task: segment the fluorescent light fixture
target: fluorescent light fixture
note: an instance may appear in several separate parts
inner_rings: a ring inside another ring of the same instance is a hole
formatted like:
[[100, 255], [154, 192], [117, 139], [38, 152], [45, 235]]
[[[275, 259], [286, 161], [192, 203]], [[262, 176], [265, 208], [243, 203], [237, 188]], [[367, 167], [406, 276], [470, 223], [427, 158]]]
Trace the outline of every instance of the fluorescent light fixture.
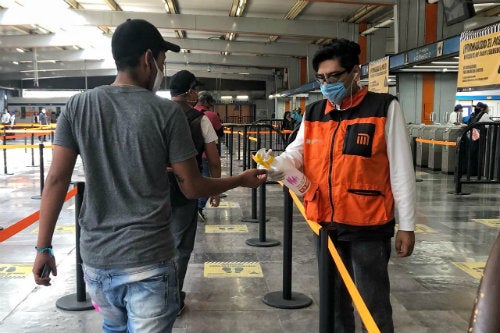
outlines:
[[20, 62], [16, 61], [11, 62], [16, 65], [19, 65], [19, 63]]
[[374, 32], [379, 29], [390, 25], [394, 23], [394, 19], [393, 18], [389, 18], [391, 19], [388, 19], [379, 23], [374, 24], [373, 26], [364, 31], [360, 33], [360, 35], [365, 36]]
[[249, 98], [249, 96], [247, 95], [237, 95], [236, 98], [238, 100], [248, 100]]
[[16, 51], [20, 53], [24, 53], [25, 51], [21, 48], [16, 48]]
[[68, 98], [72, 96], [81, 92], [81, 90], [37, 90], [23, 89], [22, 94], [23, 98], [59, 98], [57, 97], [64, 98]]
[[231, 100], [234, 98], [231, 96], [221, 96], [221, 100]]
[[454, 65], [458, 66], [458, 62], [450, 61], [433, 61], [430, 63], [437, 65]]

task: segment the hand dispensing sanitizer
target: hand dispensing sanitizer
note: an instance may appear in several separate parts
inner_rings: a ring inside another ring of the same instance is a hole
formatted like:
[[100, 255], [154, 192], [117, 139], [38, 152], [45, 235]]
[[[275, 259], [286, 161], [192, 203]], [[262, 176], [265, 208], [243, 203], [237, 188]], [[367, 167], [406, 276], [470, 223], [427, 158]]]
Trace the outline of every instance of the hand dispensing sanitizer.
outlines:
[[286, 186], [297, 194], [297, 195], [302, 196], [307, 192], [311, 184], [309, 180], [302, 172], [298, 170], [288, 161], [284, 159], [276, 159], [272, 153], [271, 149], [267, 150], [267, 152], [265, 148], [260, 148], [252, 158], [259, 164], [265, 168], [269, 170], [277, 171], [283, 173], [283, 182]]

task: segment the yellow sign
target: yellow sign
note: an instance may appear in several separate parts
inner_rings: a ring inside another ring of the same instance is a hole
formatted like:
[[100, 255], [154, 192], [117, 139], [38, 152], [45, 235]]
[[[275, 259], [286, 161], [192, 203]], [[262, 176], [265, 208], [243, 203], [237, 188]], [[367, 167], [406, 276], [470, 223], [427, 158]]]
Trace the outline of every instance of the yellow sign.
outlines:
[[[75, 225], [56, 225], [54, 232], [55, 233], [75, 233], [75, 229], [76, 229]], [[39, 228], [38, 227], [31, 231], [31, 233], [33, 233], [38, 234], [39, 230]]]
[[255, 277], [262, 278], [263, 276], [262, 268], [258, 262], [206, 262], [204, 265], [204, 277], [208, 278], [231, 277]]
[[471, 276], [477, 279], [481, 279], [486, 263], [487, 262], [453, 262], [453, 264]]
[[389, 85], [388, 81], [389, 77], [389, 57], [385, 57], [383, 58], [369, 63], [368, 72], [368, 90], [373, 92], [382, 93], [389, 93]]
[[248, 229], [247, 225], [243, 224], [238, 224], [236, 225], [205, 225], [205, 233], [248, 233]]
[[500, 219], [473, 219], [471, 220], [480, 223], [481, 223], [490, 227], [500, 227]]
[[457, 86], [458, 89], [462, 88], [479, 87], [487, 90], [500, 89], [500, 24], [496, 24], [476, 31], [466, 31], [461, 34], [460, 42], [459, 63]]
[[30, 264], [17, 264], [13, 263], [7, 264], [1, 264], [0, 262], [0, 278], [23, 278], [27, 276], [32, 273], [32, 265]]
[[[415, 233], [435, 233], [435, 231], [431, 228], [426, 225], [420, 224], [416, 224], [415, 229]], [[396, 226], [396, 230], [397, 230], [399, 226], [397, 223]]]
[[209, 205], [207, 205], [206, 209], [210, 208], [214, 209], [215, 208], [240, 208], [239, 203], [235, 202], [227, 201], [221, 201], [218, 207], [212, 207]]

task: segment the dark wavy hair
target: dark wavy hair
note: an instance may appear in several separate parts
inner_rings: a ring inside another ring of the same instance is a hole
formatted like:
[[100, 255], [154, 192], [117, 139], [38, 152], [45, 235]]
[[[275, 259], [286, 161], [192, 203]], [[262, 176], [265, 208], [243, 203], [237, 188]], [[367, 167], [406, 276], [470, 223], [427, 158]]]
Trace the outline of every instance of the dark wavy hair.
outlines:
[[317, 72], [321, 62], [332, 59], [338, 59], [341, 66], [350, 72], [356, 65], [359, 65], [359, 55], [361, 51], [359, 44], [349, 40], [345, 39], [340, 39], [334, 38], [330, 43], [323, 46], [314, 54], [312, 62], [314, 71]]

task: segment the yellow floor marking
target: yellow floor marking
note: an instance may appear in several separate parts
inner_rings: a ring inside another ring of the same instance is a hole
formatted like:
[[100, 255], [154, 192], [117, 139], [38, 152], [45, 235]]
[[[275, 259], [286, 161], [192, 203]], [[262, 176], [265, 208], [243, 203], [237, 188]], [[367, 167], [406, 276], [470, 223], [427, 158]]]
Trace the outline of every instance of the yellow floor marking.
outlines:
[[471, 276], [477, 279], [481, 279], [486, 263], [487, 262], [453, 262], [453, 264]]
[[208, 203], [206, 207], [207, 209], [222, 208], [238, 208], [240, 207], [239, 203], [230, 201], [221, 201], [218, 207], [213, 207], [209, 204]]
[[0, 263], [0, 278], [23, 278], [31, 274], [32, 268], [32, 264], [17, 264], [13, 263], [5, 264]]
[[500, 219], [473, 219], [471, 220], [485, 225], [486, 225], [490, 227], [500, 227]]
[[243, 224], [237, 224], [235, 225], [205, 225], [205, 233], [248, 233], [248, 229], [247, 225]]
[[[65, 233], [75, 233], [75, 226], [73, 225], [56, 225], [54, 232], [55, 233], [60, 233], [58, 234]], [[31, 231], [31, 233], [36, 233], [36, 235], [39, 231], [39, 229], [38, 227]]]
[[[416, 224], [415, 229], [415, 233], [435, 233], [435, 231], [431, 228], [426, 225], [422, 224]], [[399, 226], [397, 223], [396, 226], [396, 230], [397, 232]]]
[[204, 265], [204, 277], [208, 278], [229, 277], [257, 277], [262, 278], [263, 276], [262, 268], [258, 262], [206, 262]]

